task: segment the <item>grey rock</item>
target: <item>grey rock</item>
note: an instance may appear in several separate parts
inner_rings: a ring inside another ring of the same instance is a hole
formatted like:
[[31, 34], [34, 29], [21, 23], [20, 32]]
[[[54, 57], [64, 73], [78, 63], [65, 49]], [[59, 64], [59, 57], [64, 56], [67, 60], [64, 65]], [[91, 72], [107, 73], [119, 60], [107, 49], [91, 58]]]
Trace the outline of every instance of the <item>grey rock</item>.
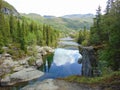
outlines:
[[35, 62], [38, 67], [39, 67], [43, 64], [43, 60], [41, 59], [37, 59], [36, 62]]
[[12, 70], [15, 72], [17, 72], [24, 69], [24, 67], [23, 66], [20, 66], [16, 67]]
[[8, 83], [10, 83], [10, 77], [8, 76], [3, 79], [1, 79], [1, 85], [3, 85], [3, 86], [7, 84]]
[[15, 83], [27, 81], [35, 79], [40, 77], [43, 76], [44, 73], [40, 71], [35, 69], [36, 68], [26, 68], [24, 69], [19, 71], [7, 76], [6, 77], [2, 79], [1, 84], [1, 85], [5, 85], [3, 86], [8, 85], [14, 85]]
[[35, 69], [36, 68], [27, 68], [25, 69], [24, 69], [18, 72], [11, 74], [10, 77], [12, 79], [19, 79], [25, 81], [34, 79], [39, 77], [43, 75], [44, 73], [40, 71]]
[[88, 85], [75, 83], [72, 83], [61, 80], [57, 80], [50, 79], [46, 80], [45, 80], [41, 82], [36, 82], [36, 83], [32, 85], [28, 85], [22, 88], [21, 90], [100, 90], [100, 88], [98, 86], [92, 87]]
[[38, 82], [35, 84], [31, 86], [29, 85], [21, 89], [24, 90], [57, 90], [59, 87], [54, 84], [53, 79], [47, 79], [49, 80], [45, 80], [42, 82]]
[[19, 60], [20, 65], [28, 65], [28, 60], [32, 57], [26, 57], [25, 59]]
[[38, 59], [42, 59], [42, 57], [41, 53], [37, 53], [36, 58]]
[[54, 51], [55, 50], [50, 47], [46, 46], [44, 47], [43, 47], [46, 52], [48, 52], [53, 53]]
[[94, 49], [92, 46], [88, 46], [90, 47], [80, 47], [80, 50], [79, 50], [82, 56], [82, 59], [80, 59], [79, 58], [78, 63], [82, 64], [82, 75], [85, 76], [93, 76], [93, 68], [97, 68], [97, 62]]
[[7, 65], [11, 67], [13, 67], [15, 65], [13, 60], [12, 59], [10, 60], [5, 60], [3, 61], [3, 65]]

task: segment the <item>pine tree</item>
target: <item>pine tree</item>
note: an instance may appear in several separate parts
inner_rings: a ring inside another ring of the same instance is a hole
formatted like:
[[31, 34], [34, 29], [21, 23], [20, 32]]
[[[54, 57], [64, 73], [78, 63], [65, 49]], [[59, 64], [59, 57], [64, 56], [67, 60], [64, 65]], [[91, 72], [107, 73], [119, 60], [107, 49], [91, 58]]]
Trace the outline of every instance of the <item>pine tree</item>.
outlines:
[[26, 50], [25, 37], [25, 28], [26, 28], [25, 24], [25, 20], [23, 18], [22, 25], [22, 30], [21, 28], [22, 32], [21, 30], [21, 36], [20, 45], [22, 50], [26, 51]]
[[102, 17], [101, 12], [101, 7], [99, 6], [97, 11], [96, 14], [96, 18], [94, 18], [94, 24], [92, 28], [91, 26], [91, 33], [90, 31], [91, 35], [90, 41], [92, 45], [93, 44], [97, 45], [101, 44], [102, 40], [101, 35], [102, 35], [101, 31], [102, 33], [101, 24], [102, 20], [101, 22], [102, 18], [101, 20]]
[[[108, 4], [106, 10], [107, 8], [106, 12], [107, 10], [106, 14], [101, 17], [103, 19], [100, 19], [100, 14], [98, 13], [96, 18], [94, 20], [94, 24], [92, 28], [91, 29], [91, 37], [93, 41], [91, 42], [96, 45], [95, 39], [96, 39], [95, 35], [98, 35], [99, 41], [101, 41], [101, 43], [100, 44], [104, 46], [102, 50], [99, 50], [102, 52], [98, 55], [99, 60], [103, 60], [107, 62], [109, 67], [111, 67], [111, 69], [117, 71], [115, 70], [119, 70], [120, 66], [120, 46], [119, 48], [120, 44], [120, 1], [118, 0], [108, 0]], [[98, 11], [100, 11], [99, 9]], [[97, 34], [99, 33], [99, 35]], [[99, 32], [98, 31], [99, 29]]]
[[17, 24], [16, 19], [11, 13], [10, 18], [10, 22], [9, 20], [10, 27], [10, 31], [12, 39], [13, 42], [17, 42]]
[[11, 39], [10, 30], [9, 21], [7, 17], [5, 19], [4, 27], [5, 25], [4, 30], [5, 28], [4, 33], [4, 44], [7, 45], [10, 43], [11, 43]]

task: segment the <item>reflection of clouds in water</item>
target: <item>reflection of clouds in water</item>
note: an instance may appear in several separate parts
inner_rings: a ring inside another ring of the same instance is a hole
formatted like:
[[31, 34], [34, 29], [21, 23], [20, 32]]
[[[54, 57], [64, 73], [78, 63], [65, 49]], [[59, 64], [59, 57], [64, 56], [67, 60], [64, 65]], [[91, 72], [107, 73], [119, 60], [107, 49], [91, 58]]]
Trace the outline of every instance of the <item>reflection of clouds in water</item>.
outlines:
[[68, 63], [66, 64], [70, 63], [71, 64], [77, 62], [78, 58], [79, 58], [83, 57], [80, 55], [78, 50], [67, 50], [60, 48], [59, 48], [55, 50], [54, 58], [53, 62], [57, 65], [55, 66], [60, 66], [65, 64]]

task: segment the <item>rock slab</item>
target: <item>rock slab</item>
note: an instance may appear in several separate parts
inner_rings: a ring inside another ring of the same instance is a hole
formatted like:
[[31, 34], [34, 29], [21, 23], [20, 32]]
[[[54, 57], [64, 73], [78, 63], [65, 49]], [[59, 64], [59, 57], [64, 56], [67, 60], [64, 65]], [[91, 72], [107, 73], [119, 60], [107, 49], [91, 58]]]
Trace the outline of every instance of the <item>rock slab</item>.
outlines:
[[21, 82], [27, 81], [41, 77], [44, 73], [40, 71], [35, 69], [36, 68], [24, 68], [24, 69], [19, 71], [7, 76], [3, 79], [1, 81], [1, 85], [4, 85], [2, 86], [7, 85], [12, 85], [16, 83]]

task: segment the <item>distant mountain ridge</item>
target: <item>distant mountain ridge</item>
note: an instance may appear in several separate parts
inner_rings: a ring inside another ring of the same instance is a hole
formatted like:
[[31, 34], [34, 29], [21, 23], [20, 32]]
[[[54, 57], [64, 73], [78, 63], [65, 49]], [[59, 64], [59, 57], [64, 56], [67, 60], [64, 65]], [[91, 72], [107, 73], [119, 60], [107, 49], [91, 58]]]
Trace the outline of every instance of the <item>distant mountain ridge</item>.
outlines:
[[93, 17], [94, 19], [95, 15], [88, 13], [90, 14], [73, 14], [61, 16], [64, 18], [92, 18]]
[[52, 18], [56, 18], [56, 16], [46, 15], [42, 16], [45, 18], [49, 18], [47, 19]]
[[89, 28], [91, 27], [93, 23], [93, 18], [96, 16], [92, 14], [75, 14], [67, 15], [59, 17], [48, 15], [41, 16], [41, 15], [33, 13], [29, 13], [31, 14], [21, 14], [24, 16], [32, 19], [41, 23], [47, 24], [51, 25], [57, 29], [62, 31], [69, 30], [67, 31], [75, 30], [79, 30], [84, 28], [85, 26], [87, 29], [91, 29]]

